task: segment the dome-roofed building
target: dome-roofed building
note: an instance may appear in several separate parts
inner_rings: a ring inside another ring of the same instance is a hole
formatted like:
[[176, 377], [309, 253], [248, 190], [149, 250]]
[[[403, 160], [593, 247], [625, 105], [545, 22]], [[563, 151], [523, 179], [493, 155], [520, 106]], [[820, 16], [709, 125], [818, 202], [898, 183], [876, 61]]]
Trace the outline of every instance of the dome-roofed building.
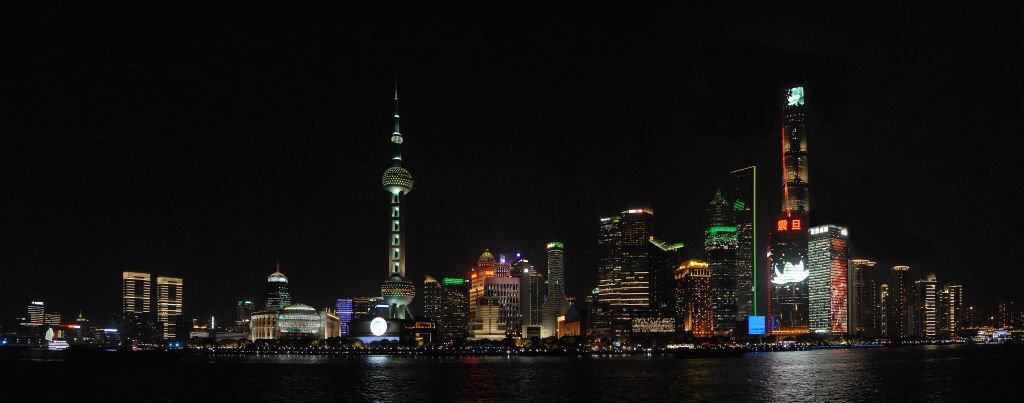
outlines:
[[323, 329], [324, 324], [320, 312], [310, 306], [301, 303], [297, 303], [285, 307], [277, 314], [278, 338], [320, 338], [324, 332]]

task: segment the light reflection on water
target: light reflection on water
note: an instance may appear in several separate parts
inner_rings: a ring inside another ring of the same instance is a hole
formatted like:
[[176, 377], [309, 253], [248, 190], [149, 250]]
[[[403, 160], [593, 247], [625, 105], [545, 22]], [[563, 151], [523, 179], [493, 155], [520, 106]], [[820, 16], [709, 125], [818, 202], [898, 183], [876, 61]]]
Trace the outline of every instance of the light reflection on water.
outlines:
[[[1017, 364], [1024, 358], [1024, 349], [978, 346], [930, 346], [875, 349], [827, 350], [749, 354], [740, 358], [683, 359], [661, 356], [550, 357], [440, 357], [372, 356], [340, 357], [281, 355], [233, 357], [213, 357], [208, 360], [142, 368], [104, 367], [100, 364], [20, 362], [10, 384], [25, 386], [14, 389], [13, 401], [18, 401], [18, 390], [40, 390], [31, 386], [54, 373], [77, 374], [67, 382], [39, 384], [59, 397], [64, 390], [70, 397], [84, 389], [94, 391], [90, 397], [97, 400], [208, 400], [214, 397], [242, 401], [391, 401], [536, 400], [657, 401], [674, 400], [765, 401], [972, 400], [1013, 396]], [[118, 388], [101, 388], [116, 382]]]

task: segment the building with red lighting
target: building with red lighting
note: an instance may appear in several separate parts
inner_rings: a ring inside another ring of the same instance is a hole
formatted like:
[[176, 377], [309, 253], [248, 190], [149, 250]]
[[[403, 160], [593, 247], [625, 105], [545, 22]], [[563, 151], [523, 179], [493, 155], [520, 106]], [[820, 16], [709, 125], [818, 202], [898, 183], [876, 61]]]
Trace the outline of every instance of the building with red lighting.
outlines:
[[817, 334], [844, 334], [848, 332], [848, 250], [848, 230], [844, 227], [833, 225], [822, 225], [810, 229], [808, 237], [809, 299], [809, 330]]

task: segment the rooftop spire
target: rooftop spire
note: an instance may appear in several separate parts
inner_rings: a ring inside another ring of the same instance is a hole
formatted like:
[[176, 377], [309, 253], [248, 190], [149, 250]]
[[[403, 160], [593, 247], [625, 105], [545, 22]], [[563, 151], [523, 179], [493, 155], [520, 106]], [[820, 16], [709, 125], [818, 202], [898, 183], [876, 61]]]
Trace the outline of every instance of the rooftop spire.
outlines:
[[391, 142], [395, 144], [402, 144], [403, 140], [402, 134], [400, 132], [400, 127], [399, 120], [400, 118], [399, 111], [398, 82], [396, 77], [394, 84], [394, 103], [395, 107], [394, 118], [394, 131], [391, 137]]

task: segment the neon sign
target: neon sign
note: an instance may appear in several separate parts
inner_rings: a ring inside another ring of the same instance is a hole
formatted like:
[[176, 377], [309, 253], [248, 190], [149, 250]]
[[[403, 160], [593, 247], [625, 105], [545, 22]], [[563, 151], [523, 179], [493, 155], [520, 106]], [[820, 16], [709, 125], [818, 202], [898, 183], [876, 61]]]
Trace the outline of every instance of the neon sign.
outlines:
[[784, 231], [791, 231], [802, 230], [802, 219], [781, 219], [777, 221], [777, 231], [781, 232]]
[[804, 106], [804, 91], [803, 87], [794, 87], [790, 88], [787, 94], [787, 106]]
[[774, 275], [771, 281], [771, 283], [778, 285], [805, 281], [809, 276], [809, 272], [805, 267], [804, 262], [800, 261], [795, 265], [789, 262], [784, 262], [781, 273], [777, 267], [774, 271]]

